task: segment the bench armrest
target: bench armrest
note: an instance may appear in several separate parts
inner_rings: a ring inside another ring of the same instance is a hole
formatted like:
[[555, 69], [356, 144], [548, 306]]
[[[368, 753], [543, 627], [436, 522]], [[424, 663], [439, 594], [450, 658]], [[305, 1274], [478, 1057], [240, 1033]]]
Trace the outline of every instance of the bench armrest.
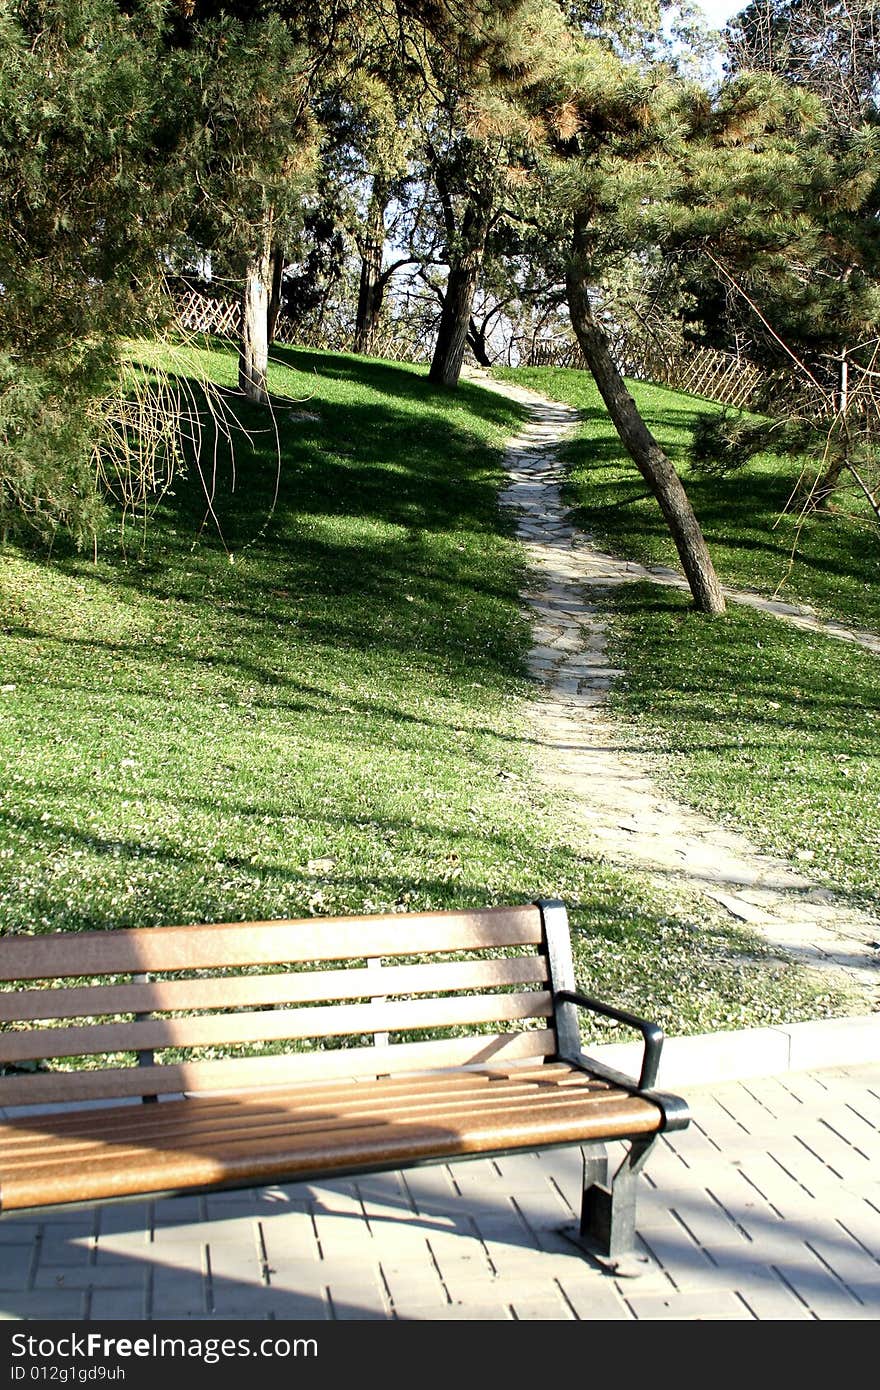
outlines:
[[658, 1025], [625, 1011], [610, 1006], [577, 991], [562, 990], [555, 993], [554, 997], [557, 1002], [570, 1003], [627, 1025], [641, 1032], [644, 1040], [644, 1052], [638, 1086], [640, 1091], [653, 1089], [656, 1082], [664, 1037], [663, 1029]]

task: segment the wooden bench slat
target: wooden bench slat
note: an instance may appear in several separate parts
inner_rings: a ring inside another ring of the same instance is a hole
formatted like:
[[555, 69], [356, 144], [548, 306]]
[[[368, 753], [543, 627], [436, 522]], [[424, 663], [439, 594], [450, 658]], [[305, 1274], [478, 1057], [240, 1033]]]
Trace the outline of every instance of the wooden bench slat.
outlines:
[[124, 1162], [130, 1154], [176, 1150], [210, 1152], [226, 1143], [271, 1141], [280, 1136], [302, 1138], [306, 1135], [379, 1122], [408, 1124], [420, 1120], [446, 1123], [452, 1119], [466, 1127], [469, 1117], [483, 1119], [498, 1111], [521, 1105], [549, 1104], [605, 1105], [611, 1096], [625, 1092], [591, 1088], [587, 1085], [546, 1086], [513, 1083], [481, 1092], [471, 1092], [466, 1095], [403, 1094], [390, 1101], [375, 1098], [349, 1102], [337, 1111], [291, 1108], [271, 1113], [253, 1111], [248, 1103], [227, 1115], [197, 1122], [187, 1118], [138, 1126], [130, 1132], [107, 1125], [92, 1138], [67, 1138], [45, 1131], [41, 1146], [33, 1150], [8, 1145], [0, 1128], [0, 1160], [3, 1174], [13, 1174], [19, 1169], [47, 1167], [63, 1160], [76, 1163]]
[[524, 1058], [552, 1055], [555, 1050], [554, 1029], [536, 1029], [523, 1032], [479, 1035], [460, 1038], [396, 1044], [385, 1048], [321, 1049], [300, 1053], [150, 1066], [52, 1072], [0, 1077], [0, 1107], [179, 1093], [191, 1091], [220, 1090], [277, 1085], [296, 1077], [374, 1077], [401, 1071], [429, 1071], [434, 1068], [501, 1063]]
[[270, 974], [163, 980], [140, 983], [0, 991], [0, 1022], [28, 1021], [121, 1014], [236, 1007], [365, 998], [375, 994], [378, 982], [384, 994], [421, 994], [515, 984], [544, 983], [550, 978], [546, 958], [536, 955], [514, 957], [382, 967], [379, 974], [367, 969], [343, 969], [323, 971], [284, 971]]
[[404, 1031], [548, 1017], [552, 1012], [552, 997], [547, 991], [529, 991], [524, 993], [465, 995], [376, 1004], [349, 1004], [208, 1015], [0, 1033], [0, 1061], [4, 1063], [182, 1047], [199, 1047]]
[[[129, 1128], [158, 1123], [167, 1115], [175, 1116], [184, 1113], [206, 1119], [223, 1118], [234, 1112], [241, 1103], [240, 1096], [209, 1092], [191, 1095], [185, 1099], [165, 1098], [157, 1109], [142, 1105], [136, 1097], [127, 1104], [97, 1108], [89, 1104], [72, 1110], [53, 1110], [47, 1115], [17, 1114], [1, 1122], [4, 1146], [46, 1142], [47, 1137], [93, 1132], [109, 1116], [108, 1123]], [[566, 1085], [572, 1078], [585, 1079], [590, 1086], [607, 1090], [607, 1083], [572, 1069], [569, 1063], [549, 1062], [541, 1056], [522, 1060], [505, 1067], [492, 1067], [478, 1070], [454, 1069], [421, 1073], [416, 1077], [394, 1074], [372, 1080], [370, 1094], [389, 1098], [423, 1092], [464, 1094], [484, 1092], [489, 1085], [510, 1082]], [[255, 1088], [246, 1101], [258, 1113], [274, 1113], [291, 1105], [341, 1105], [363, 1094], [363, 1082], [330, 1077], [318, 1080]]]
[[88, 1166], [59, 1162], [47, 1170], [14, 1174], [0, 1187], [0, 1203], [7, 1210], [52, 1202], [79, 1201], [236, 1182], [259, 1183], [343, 1170], [411, 1164], [425, 1158], [433, 1159], [539, 1145], [587, 1142], [597, 1134], [609, 1139], [657, 1132], [662, 1113], [648, 1101], [618, 1093], [600, 1107], [567, 1100], [514, 1105], [485, 1116], [469, 1116], [463, 1124], [452, 1111], [448, 1117], [354, 1126], [305, 1135], [261, 1136], [253, 1143], [232, 1138], [205, 1153], [147, 1150], [125, 1163], [114, 1163], [112, 1154], [103, 1162]]
[[542, 934], [540, 909], [532, 905], [514, 908], [494, 908], [476, 912], [378, 915], [360, 918], [315, 918], [286, 921], [220, 924], [7, 937], [0, 941], [0, 980], [10, 981], [154, 972], [338, 960], [356, 960], [371, 956], [398, 956], [540, 944]]

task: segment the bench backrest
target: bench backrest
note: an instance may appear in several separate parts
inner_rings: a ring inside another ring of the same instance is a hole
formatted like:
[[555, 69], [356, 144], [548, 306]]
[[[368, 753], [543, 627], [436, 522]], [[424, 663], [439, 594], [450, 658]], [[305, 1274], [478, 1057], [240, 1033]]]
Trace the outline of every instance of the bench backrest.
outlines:
[[14, 987], [0, 990], [0, 1106], [144, 1096], [277, 1085], [313, 1077], [374, 1076], [452, 1066], [507, 1064], [556, 1055], [552, 988], [570, 988], [570, 955], [564, 909], [556, 903], [471, 911], [134, 929], [12, 937], [0, 940], [0, 979]]

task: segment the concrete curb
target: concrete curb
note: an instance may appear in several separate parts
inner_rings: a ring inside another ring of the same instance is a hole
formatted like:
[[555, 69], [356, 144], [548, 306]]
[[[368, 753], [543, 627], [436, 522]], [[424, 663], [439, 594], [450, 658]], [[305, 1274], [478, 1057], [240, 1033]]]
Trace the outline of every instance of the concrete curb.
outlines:
[[[854, 1066], [880, 1061], [880, 1014], [665, 1039], [658, 1080], [658, 1087], [678, 1088], [837, 1066]], [[640, 1042], [586, 1047], [587, 1055], [630, 1076], [638, 1076], [642, 1052]]]

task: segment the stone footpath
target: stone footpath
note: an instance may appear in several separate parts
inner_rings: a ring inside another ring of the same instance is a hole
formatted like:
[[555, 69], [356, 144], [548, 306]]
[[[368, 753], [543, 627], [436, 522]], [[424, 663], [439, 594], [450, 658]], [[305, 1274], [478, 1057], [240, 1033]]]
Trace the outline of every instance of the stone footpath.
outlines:
[[[598, 847], [610, 861], [629, 864], [663, 880], [688, 884], [760, 934], [776, 950], [855, 986], [867, 1013], [880, 1001], [880, 924], [875, 918], [843, 906], [805, 873], [761, 852], [744, 836], [730, 831], [660, 792], [641, 757], [620, 750], [614, 728], [602, 712], [608, 690], [619, 673], [608, 662], [603, 614], [610, 588], [640, 579], [685, 587], [683, 577], [663, 568], [650, 569], [602, 554], [569, 521], [560, 493], [563, 470], [556, 447], [576, 424], [577, 411], [510, 384], [481, 379], [481, 385], [528, 405], [531, 419], [509, 446], [505, 461], [510, 479], [501, 501], [518, 512], [518, 534], [528, 554], [531, 581], [523, 598], [533, 625], [534, 644], [528, 666], [544, 688], [529, 710], [538, 755], [535, 768], [549, 788], [569, 800], [571, 831], [577, 841]], [[725, 591], [728, 599], [749, 604], [811, 630], [848, 640], [880, 652], [880, 637], [821, 622], [806, 610], [749, 594]]]

